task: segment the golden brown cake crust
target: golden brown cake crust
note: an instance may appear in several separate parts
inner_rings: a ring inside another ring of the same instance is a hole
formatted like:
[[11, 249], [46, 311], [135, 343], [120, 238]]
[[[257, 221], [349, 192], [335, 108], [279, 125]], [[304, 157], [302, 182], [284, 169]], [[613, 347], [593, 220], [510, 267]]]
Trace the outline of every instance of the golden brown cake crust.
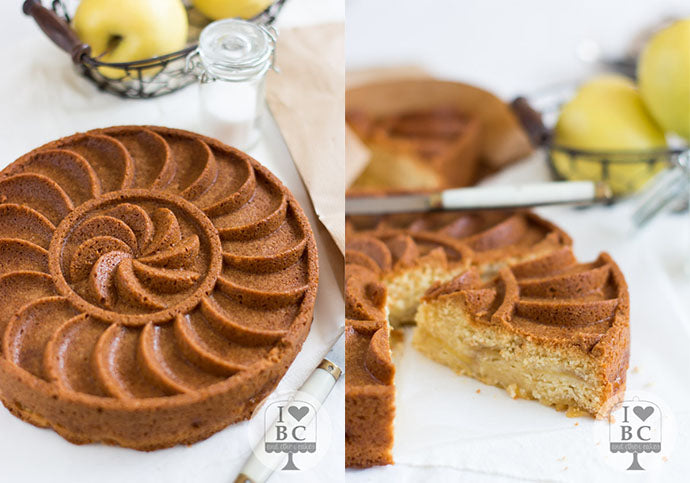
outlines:
[[[561, 247], [572, 245], [572, 239], [559, 227], [529, 211], [499, 212], [442, 212], [423, 214], [404, 214], [373, 216], [348, 216], [346, 227], [348, 239], [354, 239], [359, 236], [373, 237], [384, 241], [402, 237], [411, 240], [416, 248], [417, 257], [425, 255], [435, 248], [443, 248], [449, 260], [470, 259], [474, 264], [481, 265], [515, 260], [535, 253], [548, 252]], [[398, 262], [399, 257], [392, 261], [393, 266]], [[409, 254], [405, 263], [412, 261]]]
[[[416, 166], [415, 170], [433, 179], [432, 186], [426, 187], [440, 189], [472, 185], [475, 181], [479, 160], [480, 124], [477, 120], [461, 115], [456, 109], [439, 107], [434, 109], [410, 111], [393, 115], [373, 117], [359, 110], [349, 110], [346, 117], [348, 123], [358, 135], [374, 152], [372, 163], [378, 163], [376, 152], [382, 151], [394, 157], [405, 157]], [[367, 170], [350, 190], [354, 192], [362, 190], [367, 191], [372, 187], [366, 185]], [[410, 173], [408, 184], [415, 177]], [[399, 169], [405, 169], [399, 162]], [[395, 185], [386, 187], [394, 189]]]
[[389, 331], [385, 311], [386, 289], [379, 279], [382, 269], [390, 266], [390, 258], [385, 256], [386, 248], [382, 242], [373, 238], [353, 239], [346, 247], [346, 338], [345, 342], [346, 356], [346, 433], [345, 437], [346, 467], [365, 467], [392, 463], [392, 455], [394, 404], [394, 389], [393, 385], [394, 369], [390, 353]]
[[598, 361], [601, 404], [625, 387], [629, 356], [629, 301], [628, 288], [622, 273], [609, 254], [603, 252], [593, 263], [578, 263], [567, 246], [546, 256], [502, 269], [498, 277], [483, 284], [476, 270], [469, 271], [446, 283], [431, 287], [422, 300], [429, 303], [444, 297], [460, 297], [462, 304], [471, 316], [470, 322], [499, 328], [543, 346], [574, 348]]
[[579, 264], [568, 247], [559, 250], [540, 258], [503, 268], [497, 278], [483, 284], [476, 269], [468, 271], [446, 283], [432, 286], [422, 300], [429, 302], [444, 296], [458, 294], [475, 321], [486, 324], [499, 325], [519, 335], [544, 344], [559, 345], [575, 345], [586, 351], [593, 351], [600, 343], [607, 344], [604, 338], [610, 329], [626, 319], [629, 309], [627, 286], [619, 268], [607, 253], [603, 253], [592, 263]]
[[102, 442], [146, 451], [199, 441], [233, 423], [248, 418], [256, 407], [276, 386], [300, 349], [311, 325], [318, 280], [318, 256], [310, 225], [293, 196], [272, 173], [246, 154], [210, 138], [184, 131], [152, 126], [122, 126], [86, 132], [51, 142], [26, 154], [0, 173], [0, 301], [6, 308], [0, 319], [0, 398], [13, 414], [38, 426], [49, 427], [74, 443]]
[[[537, 399], [545, 404], [568, 410], [573, 414], [588, 413], [596, 417], [607, 400], [624, 390], [629, 359], [629, 302], [627, 285], [619, 268], [608, 254], [603, 253], [592, 263], [579, 263], [568, 246], [528, 261], [504, 267], [496, 278], [483, 282], [475, 267], [445, 283], [437, 283], [427, 291], [420, 306], [413, 344], [426, 355], [453, 368], [458, 372], [506, 389], [515, 396]], [[488, 353], [485, 367], [467, 355], [472, 351], [476, 354]], [[491, 348], [495, 346], [500, 340], [503, 350], [492, 355]], [[451, 333], [463, 334], [456, 338]], [[522, 367], [516, 374], [515, 367]]]
[[[452, 267], [461, 267], [461, 273], [450, 280], [431, 285], [422, 299], [426, 304], [445, 298], [454, 298], [472, 314], [477, 324], [521, 337], [543, 347], [551, 347], [596, 361], [586, 367], [595, 367], [596, 397], [594, 405], [598, 407], [609, 397], [624, 389], [629, 356], [629, 305], [627, 287], [623, 275], [609, 255], [604, 253], [594, 263], [579, 264], [571, 251], [572, 239], [557, 226], [528, 211], [512, 212], [445, 212], [421, 214], [348, 217], [347, 222], [348, 262], [346, 266], [347, 294], [352, 313], [357, 313], [369, 320], [385, 319], [386, 287], [395, 285], [395, 279], [433, 261], [432, 255], [442, 255], [454, 263], [445, 266], [448, 273]], [[359, 456], [348, 459], [348, 466], [370, 466], [381, 463], [366, 457], [368, 449], [364, 442], [361, 447], [350, 448], [350, 454]], [[388, 418], [380, 413], [379, 399], [369, 399], [377, 414], [363, 421], [346, 419], [346, 432], [352, 423], [363, 427], [380, 424]], [[348, 367], [366, 367], [368, 356], [365, 350], [353, 350], [348, 356]], [[358, 382], [353, 379], [346, 381], [346, 392], [359, 391]], [[361, 400], [346, 399], [346, 411], [361, 404]], [[367, 326], [370, 332], [386, 326], [384, 320]]]
[[466, 84], [425, 78], [426, 79], [390, 80], [363, 84], [348, 89], [346, 95], [346, 112], [353, 113], [359, 111], [371, 118], [400, 115], [411, 112], [430, 111], [440, 108], [454, 110], [466, 117], [480, 122], [479, 153], [482, 163], [493, 169], [501, 168], [512, 162], [525, 157], [532, 151], [528, 137], [516, 116], [508, 105], [487, 91]]

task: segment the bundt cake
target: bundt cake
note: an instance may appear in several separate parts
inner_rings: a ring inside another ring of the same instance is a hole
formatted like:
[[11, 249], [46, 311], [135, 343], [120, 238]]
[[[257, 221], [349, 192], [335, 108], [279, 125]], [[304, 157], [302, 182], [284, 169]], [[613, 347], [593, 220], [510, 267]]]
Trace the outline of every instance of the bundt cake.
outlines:
[[475, 181], [475, 176], [479, 162], [480, 136], [480, 126], [478, 120], [463, 116], [453, 108], [440, 108], [406, 112], [398, 114], [374, 117], [360, 110], [348, 110], [346, 118], [348, 124], [371, 151], [371, 158], [368, 165], [351, 187], [351, 191], [374, 189], [428, 189], [433, 190], [472, 185]]
[[[572, 253], [570, 237], [558, 227], [530, 212], [445, 212], [422, 214], [348, 217], [347, 226], [347, 316], [355, 320], [347, 340], [348, 368], [356, 367], [360, 376], [346, 381], [346, 449], [348, 466], [361, 467], [391, 463], [393, 408], [393, 367], [389, 352], [388, 322], [393, 326], [415, 322], [412, 343], [420, 352], [462, 374], [505, 388], [514, 397], [531, 398], [561, 410], [595, 415], [608, 398], [624, 390], [629, 353], [629, 303], [625, 279], [611, 257], [604, 253], [593, 263], [579, 264]], [[376, 440], [379, 446], [367, 445]]]
[[314, 238], [306, 217], [296, 200], [274, 175], [249, 156], [218, 141], [189, 132], [150, 126], [125, 126], [89, 131], [51, 142], [19, 158], [0, 173], [0, 302], [4, 308], [0, 317], [0, 399], [14, 415], [36, 425], [51, 428], [73, 443], [102, 442], [146, 451], [199, 441], [235, 422], [248, 418], [256, 406], [273, 390], [301, 348], [311, 324], [318, 280], [318, 259]]

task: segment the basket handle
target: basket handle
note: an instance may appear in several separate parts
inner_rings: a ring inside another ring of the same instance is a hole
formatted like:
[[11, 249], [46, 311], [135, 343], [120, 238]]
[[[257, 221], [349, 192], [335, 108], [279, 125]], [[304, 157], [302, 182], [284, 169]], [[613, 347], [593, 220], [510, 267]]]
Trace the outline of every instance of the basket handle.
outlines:
[[83, 57], [90, 54], [91, 50], [90, 46], [81, 42], [75, 33], [66, 22], [53, 11], [43, 6], [39, 0], [26, 0], [23, 4], [22, 10], [27, 15], [32, 16], [43, 32], [60, 48], [71, 55], [72, 59], [75, 64], [80, 64]]
[[550, 130], [544, 125], [541, 114], [530, 106], [526, 98], [521, 96], [514, 99], [510, 105], [513, 111], [521, 123], [534, 147], [538, 147], [547, 144], [551, 136]]

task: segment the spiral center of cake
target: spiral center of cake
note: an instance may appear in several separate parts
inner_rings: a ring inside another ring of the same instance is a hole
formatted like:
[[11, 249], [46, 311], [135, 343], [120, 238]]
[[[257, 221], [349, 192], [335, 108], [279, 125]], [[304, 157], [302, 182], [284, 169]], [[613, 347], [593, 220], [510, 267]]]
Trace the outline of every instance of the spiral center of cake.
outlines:
[[58, 290], [80, 309], [99, 319], [126, 325], [140, 325], [150, 322], [159, 323], [173, 320], [176, 316], [192, 309], [204, 295], [213, 289], [222, 265], [221, 246], [217, 231], [203, 212], [180, 196], [137, 189], [129, 189], [111, 193], [81, 205], [66, 217], [57, 228], [51, 241], [49, 253], [49, 266]]

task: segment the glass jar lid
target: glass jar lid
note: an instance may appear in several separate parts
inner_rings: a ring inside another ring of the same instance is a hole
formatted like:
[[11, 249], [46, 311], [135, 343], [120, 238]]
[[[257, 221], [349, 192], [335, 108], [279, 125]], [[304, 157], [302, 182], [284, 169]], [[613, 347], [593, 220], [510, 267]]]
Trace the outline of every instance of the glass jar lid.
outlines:
[[204, 68], [213, 76], [232, 79], [247, 78], [263, 74], [270, 66], [275, 45], [275, 36], [267, 28], [247, 21], [236, 19], [225, 19], [213, 22], [204, 28], [200, 36], [198, 51]]

